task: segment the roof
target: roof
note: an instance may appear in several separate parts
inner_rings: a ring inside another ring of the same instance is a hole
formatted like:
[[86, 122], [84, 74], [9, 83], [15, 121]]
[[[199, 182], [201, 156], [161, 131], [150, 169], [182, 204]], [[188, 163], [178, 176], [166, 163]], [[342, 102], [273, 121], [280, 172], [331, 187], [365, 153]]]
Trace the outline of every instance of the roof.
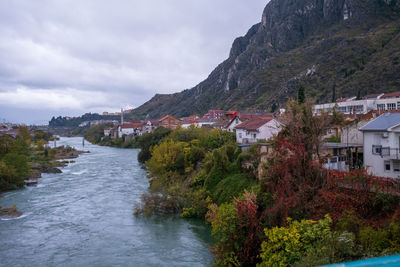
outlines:
[[356, 96], [353, 96], [349, 97], [341, 98], [337, 99], [336, 103], [337, 102], [344, 102], [356, 100]]
[[360, 128], [360, 131], [386, 131], [390, 128], [400, 124], [400, 113], [389, 113], [389, 112], [380, 116], [374, 120], [370, 122], [364, 126]]
[[261, 118], [265, 119], [269, 119], [269, 120], [273, 118], [273, 114], [255, 114], [249, 113], [251, 114], [241, 114], [239, 115], [239, 119], [242, 121], [244, 121], [252, 119]]
[[385, 95], [381, 93], [376, 93], [378, 94], [369, 94], [364, 96], [363, 99], [376, 99], [380, 96]]
[[268, 122], [272, 120], [272, 116], [269, 118], [256, 118], [249, 120], [246, 121], [240, 124], [235, 127], [237, 129], [244, 129], [250, 131], [254, 131], [256, 130]]
[[381, 97], [382, 99], [389, 98], [393, 98], [400, 97], [400, 91], [396, 91], [398, 92], [387, 93], [386, 95], [386, 93]]
[[188, 117], [182, 118], [181, 117], [182, 124], [191, 124], [195, 123], [198, 118], [197, 115], [193, 115]]
[[158, 120], [161, 121], [165, 120], [169, 118], [176, 120], [180, 120], [179, 119], [171, 115], [167, 115]]
[[322, 144], [323, 147], [332, 149], [335, 148], [340, 148], [357, 147], [363, 147], [363, 145], [362, 144], [348, 143], [336, 143], [330, 142], [326, 142]]
[[214, 118], [202, 117], [204, 118], [200, 118], [196, 120], [196, 122], [203, 123], [213, 123], [217, 121], [218, 120]]
[[143, 122], [139, 122], [141, 123], [125, 123], [121, 125], [120, 125], [122, 129], [137, 128], [139, 128], [143, 126], [144, 125]]
[[227, 127], [231, 121], [232, 120], [226, 119], [221, 119], [217, 121], [212, 125], [215, 127]]

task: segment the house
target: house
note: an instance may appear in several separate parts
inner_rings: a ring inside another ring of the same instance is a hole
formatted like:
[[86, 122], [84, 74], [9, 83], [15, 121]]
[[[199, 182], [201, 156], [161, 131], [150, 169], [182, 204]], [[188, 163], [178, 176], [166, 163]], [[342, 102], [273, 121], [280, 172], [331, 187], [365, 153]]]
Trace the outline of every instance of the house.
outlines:
[[320, 153], [325, 159], [325, 163], [324, 161], [323, 167], [327, 169], [343, 171], [348, 171], [360, 168], [362, 165], [362, 144], [350, 143], [343, 143], [327, 142], [322, 144], [322, 146], [320, 149]]
[[217, 128], [222, 130], [226, 130], [227, 126], [231, 123], [231, 120], [225, 117], [226, 118], [222, 118], [212, 124], [213, 128]]
[[212, 128], [212, 125], [218, 120], [206, 117], [204, 117], [196, 120], [197, 127], [207, 127]]
[[205, 114], [204, 114], [203, 118], [206, 119], [214, 121], [216, 121], [224, 117], [225, 115], [225, 111], [221, 110], [210, 110]]
[[8, 135], [11, 138], [16, 139], [18, 135], [18, 129], [8, 129], [5, 131], [0, 131], [0, 136]]
[[377, 176], [397, 178], [400, 176], [400, 113], [391, 113], [387, 112], [360, 128], [360, 130], [363, 134], [364, 165], [370, 173]]
[[197, 127], [198, 126], [197, 121], [199, 119], [198, 115], [191, 115], [193, 116], [186, 117], [181, 119], [181, 127], [187, 129], [185, 128], [189, 128], [191, 126]]
[[145, 124], [143, 126], [142, 132], [145, 133], [150, 133], [154, 130], [159, 126], [159, 124], [158, 120], [145, 120]]
[[135, 131], [135, 125], [134, 125], [131, 123], [124, 123], [118, 126], [118, 137], [120, 138], [124, 135], [128, 135], [132, 134], [133, 135]]
[[313, 109], [314, 114], [320, 114], [323, 112], [331, 112], [335, 109], [345, 114], [365, 114], [373, 110], [383, 110], [387, 111], [396, 110], [400, 110], [400, 91], [396, 92], [366, 95], [362, 99], [358, 99], [355, 96], [346, 98], [338, 99], [335, 103], [331, 103], [319, 104], [315, 105]]
[[254, 143], [260, 140], [267, 140], [279, 133], [280, 129], [280, 123], [276, 119], [271, 116], [263, 117], [265, 116], [260, 116], [255, 118], [247, 120], [240, 124], [235, 127], [236, 133], [236, 139], [238, 143]]
[[342, 127], [341, 132], [341, 142], [344, 143], [349, 143], [362, 145], [363, 143], [363, 134], [360, 130], [361, 126], [362, 127], [377, 117], [380, 113], [379, 111], [371, 111], [366, 114], [361, 115], [357, 115], [353, 120], [348, 120], [345, 126]]
[[165, 116], [159, 120], [159, 126], [173, 130], [177, 129], [181, 124], [181, 120], [175, 117], [170, 115], [167, 115]]
[[269, 119], [273, 118], [273, 114], [269, 113], [236, 113], [232, 118], [228, 124], [226, 125], [225, 130], [229, 131], [230, 132], [234, 132], [236, 131], [235, 127], [240, 124], [248, 120], [249, 120], [261, 117]]
[[109, 137], [107, 136], [111, 136], [111, 134], [112, 128], [111, 127], [109, 128], [104, 128], [104, 136]]
[[143, 121], [135, 121], [128, 123], [124, 123], [118, 126], [118, 137], [120, 137], [120, 138], [125, 135], [127, 136], [131, 135], [134, 136], [138, 135], [142, 135], [143, 126], [145, 125]]

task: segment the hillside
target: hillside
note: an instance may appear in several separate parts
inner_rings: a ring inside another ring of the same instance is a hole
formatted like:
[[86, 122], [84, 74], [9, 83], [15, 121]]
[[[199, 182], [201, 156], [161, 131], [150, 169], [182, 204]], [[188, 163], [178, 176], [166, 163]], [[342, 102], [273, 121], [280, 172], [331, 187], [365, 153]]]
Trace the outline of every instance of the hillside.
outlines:
[[256, 109], [272, 110], [270, 108], [284, 105], [289, 98], [294, 97], [300, 84], [306, 88], [306, 94], [317, 102], [321, 102], [352, 95], [363, 95], [378, 92], [389, 92], [400, 90], [400, 0], [340, 0], [336, 1], [324, 0], [271, 0], [267, 5], [262, 15], [262, 21], [252, 27], [245, 36], [237, 38], [233, 43], [228, 59], [223, 62], [210, 74], [208, 78], [193, 88], [175, 94], [157, 95], [134, 111], [132, 115], [139, 117], [149, 116], [154, 117], [170, 114], [182, 117], [195, 113], [204, 113], [210, 108], [247, 110]]

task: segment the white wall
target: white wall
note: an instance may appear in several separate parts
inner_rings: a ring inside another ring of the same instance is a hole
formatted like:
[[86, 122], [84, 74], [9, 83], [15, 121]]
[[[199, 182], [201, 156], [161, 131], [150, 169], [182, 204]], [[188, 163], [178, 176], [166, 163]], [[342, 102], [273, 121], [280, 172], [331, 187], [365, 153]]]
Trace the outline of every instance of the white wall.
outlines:
[[134, 133], [134, 128], [121, 128], [120, 126], [119, 131], [119, 137], [122, 137], [124, 135], [129, 135]]
[[[383, 147], [391, 147], [392, 149], [399, 148], [399, 138], [400, 134], [397, 132], [388, 132], [388, 138], [383, 138], [382, 136], [383, 132], [364, 132], [363, 136], [364, 142], [363, 146], [364, 154], [364, 165], [368, 171], [370, 173], [377, 176], [387, 177], [398, 178], [400, 177], [400, 171], [395, 172], [393, 169], [393, 160], [396, 160], [394, 155], [395, 151], [391, 149], [391, 156], [387, 156], [375, 155], [372, 152], [372, 145], [380, 145]], [[384, 166], [385, 161], [390, 161], [390, 171], [386, 171]]]
[[229, 132], [233, 132], [235, 131], [235, 127], [243, 122], [237, 117], [228, 125], [227, 129]]
[[357, 144], [362, 145], [363, 143], [363, 133], [358, 130], [369, 122], [368, 120], [363, 120], [356, 123], [354, 123], [348, 126], [343, 128], [341, 132], [341, 143]]
[[244, 139], [246, 139], [251, 143], [255, 142], [258, 140], [263, 140], [263, 139], [267, 140], [279, 133], [280, 129], [279, 122], [278, 122], [274, 119], [270, 120], [270, 121], [258, 128], [258, 131], [249, 131], [249, 132], [243, 129], [236, 129], [236, 141], [239, 143], [243, 143]]

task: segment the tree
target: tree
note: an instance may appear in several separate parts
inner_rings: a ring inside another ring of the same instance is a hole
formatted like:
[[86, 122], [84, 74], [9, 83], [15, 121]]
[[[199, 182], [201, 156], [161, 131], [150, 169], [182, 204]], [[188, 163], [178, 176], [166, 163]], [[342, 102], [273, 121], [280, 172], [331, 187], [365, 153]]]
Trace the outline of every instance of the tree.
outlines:
[[30, 143], [31, 137], [29, 130], [26, 126], [20, 126], [18, 129], [18, 136], [23, 139], [23, 140], [29, 144]]
[[335, 103], [336, 101], [336, 81], [335, 79], [332, 89], [332, 103]]
[[303, 104], [305, 101], [305, 90], [303, 86], [301, 85], [298, 90], [298, 102], [299, 104]]

